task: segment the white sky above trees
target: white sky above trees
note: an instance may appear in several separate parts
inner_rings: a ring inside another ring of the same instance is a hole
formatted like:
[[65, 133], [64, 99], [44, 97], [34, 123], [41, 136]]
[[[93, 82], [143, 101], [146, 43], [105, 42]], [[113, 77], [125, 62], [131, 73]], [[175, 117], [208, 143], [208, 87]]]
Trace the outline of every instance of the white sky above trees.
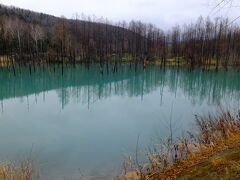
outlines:
[[220, 7], [212, 12], [213, 7], [217, 5], [221, 0], [1, 0], [0, 3], [7, 5], [13, 5], [22, 8], [45, 13], [57, 16], [64, 16], [70, 18], [77, 13], [80, 15], [83, 13], [87, 15], [94, 15], [98, 17], [98, 18], [103, 17], [115, 22], [124, 20], [128, 22], [128, 21], [133, 20], [140, 20], [148, 23], [152, 23], [163, 29], [168, 29], [177, 24], [189, 23], [196, 20], [201, 14], [204, 17], [208, 15], [214, 17], [220, 16], [227, 17], [233, 19], [240, 15], [239, 7], [240, 3], [236, 4], [237, 0], [232, 4], [232, 8], [226, 7], [222, 9]]

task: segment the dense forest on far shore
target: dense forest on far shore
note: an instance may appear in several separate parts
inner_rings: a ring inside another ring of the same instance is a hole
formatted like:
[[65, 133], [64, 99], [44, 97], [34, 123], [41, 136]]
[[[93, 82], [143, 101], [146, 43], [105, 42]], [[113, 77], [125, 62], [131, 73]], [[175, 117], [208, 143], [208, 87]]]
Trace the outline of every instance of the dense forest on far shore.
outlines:
[[79, 62], [88, 63], [98, 62], [103, 63], [123, 61], [139, 63], [150, 62], [157, 62], [164, 66], [169, 62], [174, 62], [176, 65], [187, 64], [192, 68], [197, 66], [208, 67], [214, 66], [217, 70], [219, 67], [240, 66], [240, 29], [238, 25], [232, 23], [227, 19], [217, 18], [213, 20], [209, 18], [205, 19], [201, 17], [194, 23], [182, 26], [176, 26], [167, 32], [162, 30], [151, 24], [147, 24], [137, 21], [112, 23], [106, 19], [93, 17], [79, 16], [77, 14], [71, 19], [61, 18], [18, 8], [0, 5], [0, 62], [33, 62], [37, 63], [44, 62], [58, 62], [62, 63], [66, 62], [75, 63]]

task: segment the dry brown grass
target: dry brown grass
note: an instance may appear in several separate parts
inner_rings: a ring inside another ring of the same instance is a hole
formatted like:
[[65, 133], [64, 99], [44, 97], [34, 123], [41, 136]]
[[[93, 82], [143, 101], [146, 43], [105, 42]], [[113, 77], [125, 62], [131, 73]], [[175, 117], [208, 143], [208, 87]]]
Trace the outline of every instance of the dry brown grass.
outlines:
[[[148, 158], [148, 162], [143, 165], [132, 168], [128, 171], [126, 171], [126, 166], [124, 172], [117, 178], [123, 180], [147, 180], [176, 179], [182, 175], [181, 173], [187, 169], [194, 166], [199, 163], [207, 160], [218, 153], [228, 149], [236, 148], [240, 146], [240, 110], [236, 112], [225, 111], [221, 109], [215, 114], [210, 114], [206, 116], [196, 116], [197, 126], [199, 130], [197, 134], [192, 133], [188, 132], [189, 133], [185, 137], [179, 138], [176, 144], [169, 140], [164, 144], [162, 149], [158, 150], [155, 148], [149, 153]], [[214, 163], [219, 167], [223, 167], [224, 165], [233, 167], [230, 165], [235, 163], [233, 159], [230, 164], [222, 159], [216, 159], [211, 163], [214, 168]], [[240, 166], [240, 164], [238, 164], [236, 167]]]
[[4, 163], [0, 164], [0, 180], [29, 180], [33, 179], [33, 171], [32, 164], [29, 160], [28, 162], [17, 165], [13, 163]]
[[6, 56], [0, 56], [0, 66], [6, 66], [11, 64], [15, 62], [15, 60], [10, 58]]

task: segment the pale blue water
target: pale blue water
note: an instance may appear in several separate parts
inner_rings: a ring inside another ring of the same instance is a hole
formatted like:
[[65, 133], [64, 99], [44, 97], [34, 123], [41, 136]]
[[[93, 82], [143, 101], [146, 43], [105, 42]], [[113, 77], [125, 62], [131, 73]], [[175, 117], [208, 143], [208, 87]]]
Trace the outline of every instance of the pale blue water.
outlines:
[[171, 117], [175, 136], [181, 135], [184, 130], [194, 130], [194, 114], [199, 114], [214, 110], [218, 104], [238, 106], [240, 90], [239, 72], [233, 70], [216, 72], [196, 70], [191, 72], [186, 68], [170, 68], [162, 69], [158, 66], [148, 65], [144, 71], [140, 65], [135, 72], [134, 66], [124, 65], [118, 67], [118, 72], [114, 73], [110, 69], [108, 75], [106, 70], [101, 74], [97, 65], [93, 65], [88, 68], [84, 65], [66, 66], [62, 77], [61, 73], [61, 66], [37, 66], [31, 69], [31, 75], [28, 67], [17, 66], [16, 77], [12, 74], [12, 69], [2, 68], [0, 70], [0, 160], [14, 160], [19, 161], [30, 156], [34, 161], [42, 179], [69, 179], [69, 177], [78, 177], [82, 175], [107, 175], [116, 173], [121, 169], [121, 165], [124, 155], [134, 154], [138, 135], [140, 138], [140, 149], [145, 150], [154, 138], [163, 138], [169, 136], [169, 121]]

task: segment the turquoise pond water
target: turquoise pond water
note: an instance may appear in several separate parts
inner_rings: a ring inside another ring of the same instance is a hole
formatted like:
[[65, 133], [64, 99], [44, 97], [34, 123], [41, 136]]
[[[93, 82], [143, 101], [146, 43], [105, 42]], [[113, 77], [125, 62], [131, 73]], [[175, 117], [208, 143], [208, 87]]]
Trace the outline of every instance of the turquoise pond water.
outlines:
[[213, 111], [220, 104], [224, 106], [238, 106], [240, 95], [240, 73], [234, 70], [216, 72], [212, 70], [206, 71], [198, 69], [191, 72], [186, 68], [179, 68], [169, 67], [164, 69], [150, 64], [144, 70], [140, 65], [136, 68], [127, 64], [118, 66], [117, 72], [113, 73], [112, 67], [107, 71], [105, 66], [102, 74], [98, 65], [92, 65], [88, 67], [84, 65], [69, 65], [64, 67], [64, 72], [62, 77], [61, 67], [57, 65], [32, 67], [24, 66], [15, 66], [16, 75], [14, 75], [12, 68], [0, 67], [0, 161], [10, 160], [19, 162], [26, 158], [33, 159], [42, 179], [73, 179], [82, 175], [90, 176], [107, 175], [119, 172], [124, 155], [134, 154], [137, 140], [139, 135], [139, 147], [143, 155], [146, 148], [150, 146], [155, 139], [167, 137], [170, 133], [169, 126], [170, 118], [172, 123], [174, 136], [179, 136], [186, 130], [194, 130], [194, 115]]

